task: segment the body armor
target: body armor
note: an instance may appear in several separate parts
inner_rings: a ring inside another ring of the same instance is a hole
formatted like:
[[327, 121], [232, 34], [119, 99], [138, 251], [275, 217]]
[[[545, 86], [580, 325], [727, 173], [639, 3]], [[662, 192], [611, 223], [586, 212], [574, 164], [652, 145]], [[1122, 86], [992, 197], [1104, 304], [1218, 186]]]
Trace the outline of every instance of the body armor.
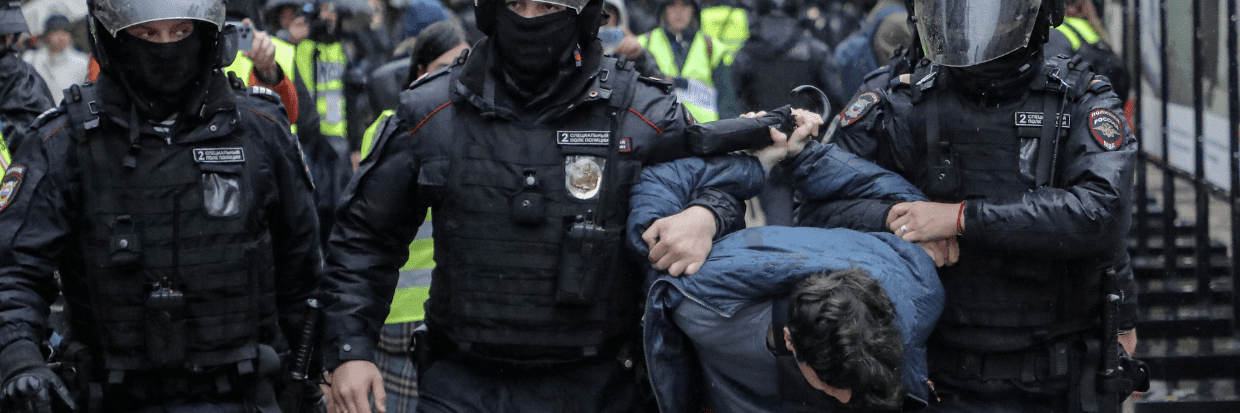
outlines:
[[[94, 191], [86, 196], [79, 249], [86, 274], [63, 274], [72, 338], [98, 350], [105, 370], [187, 369], [191, 371], [257, 359], [259, 343], [271, 343], [276, 334], [271, 235], [262, 229], [261, 212], [255, 207], [250, 181], [262, 161], [245, 157], [261, 155], [251, 142], [231, 134], [232, 124], [193, 131], [175, 142], [148, 125], [138, 125], [132, 116], [129, 129], [143, 129], [125, 139], [93, 126], [75, 140], [84, 186]], [[69, 113], [81, 113], [74, 106], [92, 105], [94, 98], [70, 104]], [[82, 94], [92, 96], [88, 85]]]
[[[1054, 161], [1060, 136], [1066, 134], [1072, 123], [1085, 120], [1069, 118], [1075, 101], [1083, 94], [1090, 71], [1071, 70], [1064, 59], [1049, 59], [1024, 99], [981, 110], [947, 88], [935, 88], [932, 70], [928, 65], [915, 72], [912, 78], [925, 80], [914, 98], [913, 136], [926, 136], [926, 172], [914, 180], [934, 202], [956, 203], [973, 199], [1018, 193], [1053, 183]], [[940, 268], [941, 279], [949, 295], [934, 338], [952, 348], [983, 353], [1025, 351], [1085, 330], [1099, 321], [1101, 278], [1112, 264], [1109, 257], [1051, 260], [1044, 256], [989, 249], [987, 245], [973, 245], [961, 237], [961, 249], [974, 252], [962, 255], [957, 265]], [[1051, 119], [1059, 119], [1058, 128]]]
[[434, 213], [435, 267], [427, 323], [440, 330], [463, 351], [505, 360], [568, 360], [597, 355], [609, 340], [636, 327], [641, 278], [634, 263], [621, 257], [622, 236], [627, 216], [628, 189], [639, 179], [641, 162], [625, 154], [628, 140], [616, 138], [610, 131], [617, 130], [617, 101], [632, 90], [632, 69], [616, 73], [602, 88], [613, 91], [610, 100], [591, 101], [558, 123], [527, 125], [485, 116], [473, 110], [453, 110], [454, 133], [443, 135], [454, 141], [451, 161], [425, 163], [419, 173], [419, 190], [429, 197]]

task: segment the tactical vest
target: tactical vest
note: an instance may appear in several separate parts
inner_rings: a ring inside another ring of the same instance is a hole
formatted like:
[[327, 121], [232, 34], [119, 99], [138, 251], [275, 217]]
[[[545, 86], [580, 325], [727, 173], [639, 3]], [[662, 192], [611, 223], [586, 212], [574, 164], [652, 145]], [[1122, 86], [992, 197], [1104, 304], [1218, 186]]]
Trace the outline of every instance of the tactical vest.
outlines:
[[[913, 181], [935, 202], [957, 203], [965, 200], [1022, 193], [1043, 186], [1056, 186], [1056, 154], [1070, 128], [1086, 121], [1069, 117], [1087, 88], [1093, 72], [1071, 68], [1065, 59], [1048, 59], [1024, 100], [996, 108], [982, 108], [963, 100], [949, 88], [934, 88], [937, 69], [925, 65], [912, 75], [914, 109], [908, 123], [913, 136], [926, 137], [925, 172]], [[991, 249], [986, 245], [972, 244], [965, 238], [960, 239], [962, 253], [958, 264], [938, 269], [948, 298], [933, 339], [951, 348], [982, 353], [1023, 351], [1089, 328], [1099, 322], [1101, 277], [1110, 265], [1110, 258], [1060, 259]], [[1059, 118], [1060, 127], [1050, 120]]]
[[676, 92], [680, 101], [689, 111], [697, 122], [707, 122], [718, 120], [717, 90], [712, 79], [714, 69], [722, 63], [725, 54], [714, 45], [723, 45], [699, 30], [695, 35], [682, 68], [678, 66], [668, 38], [665, 31], [659, 27], [650, 32], [639, 36], [639, 43], [652, 54], [659, 68], [666, 76], [692, 79], [688, 88], [677, 88]]
[[[615, 117], [633, 92], [636, 73], [630, 65], [625, 69], [601, 76], [600, 93], [606, 99], [586, 102], [564, 119], [552, 124], [530, 125], [482, 115], [466, 102], [454, 102], [452, 159], [439, 165], [425, 165], [419, 173], [419, 189], [429, 196], [434, 210], [435, 269], [427, 318], [429, 326], [446, 334], [463, 352], [512, 361], [566, 361], [601, 355], [613, 338], [635, 331], [639, 313], [641, 275], [634, 262], [621, 258], [622, 239], [628, 213], [629, 188], [640, 178], [640, 161], [620, 154], [622, 143], [611, 131], [620, 130]], [[605, 58], [602, 67], [613, 67], [611, 58]]]
[[344, 138], [347, 134], [344, 89], [344, 77], [348, 59], [340, 42], [328, 44], [319, 43], [309, 40], [304, 40], [296, 46], [296, 58], [297, 70], [301, 73], [303, 82], [315, 101], [315, 105], [320, 116], [320, 125], [321, 135]]
[[[199, 371], [214, 366], [236, 365], [243, 373], [258, 356], [259, 343], [271, 343], [277, 334], [272, 241], [251, 190], [255, 174], [260, 170], [262, 152], [249, 140], [230, 132], [235, 124], [216, 119], [210, 126], [215, 137], [177, 142], [160, 136], [146, 124], [140, 134], [109, 125], [109, 136], [99, 126], [97, 94], [89, 84], [66, 98], [85, 193], [79, 244], [87, 273], [64, 279], [72, 340], [84, 343], [103, 359], [100, 367], [110, 372], [109, 381], [119, 383], [125, 371], [160, 369]], [[246, 112], [245, 99], [238, 99], [238, 110]], [[129, 125], [142, 123], [131, 113]]]

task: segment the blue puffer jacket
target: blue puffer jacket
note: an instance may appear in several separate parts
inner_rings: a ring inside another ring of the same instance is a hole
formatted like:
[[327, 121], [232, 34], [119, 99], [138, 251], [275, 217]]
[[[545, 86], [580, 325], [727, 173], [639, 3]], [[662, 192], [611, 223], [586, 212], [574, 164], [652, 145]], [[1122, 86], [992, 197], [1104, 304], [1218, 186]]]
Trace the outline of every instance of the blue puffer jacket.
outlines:
[[[865, 233], [842, 229], [765, 227], [742, 230], [719, 239], [704, 266], [694, 275], [675, 278], [651, 269], [643, 329], [646, 359], [658, 404], [662, 412], [682, 412], [690, 410], [692, 393], [702, 385], [690, 339], [672, 322], [672, 312], [686, 297], [726, 318], [742, 307], [787, 296], [798, 281], [815, 272], [861, 267], [880, 282], [895, 305], [906, 352], [903, 384], [913, 398], [927, 399], [925, 343], [943, 306], [943, 291], [932, 260], [920, 247], [889, 233]], [[654, 220], [680, 211], [694, 188], [735, 184], [737, 171], [755, 167], [756, 162], [752, 157], [737, 156], [708, 159], [686, 159], [647, 168], [633, 194], [628, 244], [642, 255], [649, 253], [641, 235]], [[797, 188], [809, 199], [843, 199], [862, 198], [901, 201], [923, 200], [921, 193], [899, 177], [829, 145], [812, 145], [788, 165]]]

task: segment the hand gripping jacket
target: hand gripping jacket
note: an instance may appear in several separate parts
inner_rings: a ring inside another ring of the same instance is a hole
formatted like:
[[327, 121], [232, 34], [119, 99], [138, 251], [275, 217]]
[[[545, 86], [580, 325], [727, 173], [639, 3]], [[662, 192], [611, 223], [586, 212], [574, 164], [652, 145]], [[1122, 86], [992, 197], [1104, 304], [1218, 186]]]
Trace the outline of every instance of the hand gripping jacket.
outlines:
[[[105, 138], [99, 124], [94, 85], [71, 91], [66, 107], [73, 125], [86, 125], [73, 135], [84, 186], [92, 191], [86, 198], [79, 247], [89, 274], [64, 278], [72, 339], [97, 350], [110, 381], [121, 381], [125, 370], [180, 369], [195, 371], [209, 367], [239, 364], [259, 358], [259, 344], [272, 343], [277, 331], [272, 240], [250, 190], [258, 169], [263, 167], [253, 140], [231, 132], [236, 121], [195, 131], [181, 143], [167, 144], [150, 131], [139, 135], [136, 118], [131, 118], [129, 139]], [[246, 112], [245, 99], [238, 98], [238, 109]]]
[[[1024, 99], [998, 107], [994, 112], [979, 114], [976, 109], [962, 106], [962, 100], [946, 88], [935, 88], [935, 66], [922, 66], [912, 74], [912, 103], [915, 109], [907, 120], [912, 136], [924, 136], [925, 158], [920, 175], [908, 177], [934, 201], [954, 203], [969, 199], [996, 198], [1062, 184], [1055, 179], [1064, 135], [1073, 127], [1088, 128], [1090, 119], [1075, 119], [1081, 99], [1092, 85], [1093, 73], [1086, 67], [1078, 67], [1061, 58], [1048, 59]], [[1070, 259], [1053, 259], [1019, 250], [999, 250], [972, 242], [966, 237], [961, 239], [961, 250], [971, 250], [955, 265], [939, 269], [942, 282], [950, 293], [936, 335], [955, 348], [984, 352], [1025, 351], [1096, 326], [1100, 316], [1101, 278], [1115, 257], [1106, 254]], [[976, 328], [984, 328], [987, 333], [981, 335]]]

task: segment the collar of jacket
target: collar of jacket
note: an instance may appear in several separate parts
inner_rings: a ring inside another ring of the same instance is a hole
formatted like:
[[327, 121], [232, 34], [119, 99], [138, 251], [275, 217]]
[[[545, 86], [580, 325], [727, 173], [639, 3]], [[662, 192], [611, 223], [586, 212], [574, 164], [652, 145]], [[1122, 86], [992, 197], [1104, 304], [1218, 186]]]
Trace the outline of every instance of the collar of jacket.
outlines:
[[590, 91], [598, 89], [598, 74], [601, 68], [601, 45], [597, 40], [582, 52], [581, 67], [561, 70], [559, 77], [546, 92], [534, 97], [527, 103], [522, 103], [513, 96], [515, 92], [499, 71], [497, 64], [491, 63], [496, 58], [489, 38], [484, 38], [473, 49], [459, 71], [453, 73], [452, 101], [466, 102], [478, 108], [484, 117], [498, 117], [515, 121], [525, 121], [540, 123], [564, 116], [584, 102], [604, 98], [598, 94], [591, 96]]
[[[207, 77], [208, 85], [198, 97], [191, 99], [191, 104], [177, 114], [177, 119], [172, 125], [171, 136], [176, 143], [191, 143], [231, 134], [239, 118], [236, 99], [227, 79], [217, 72]], [[130, 128], [130, 96], [123, 85], [106, 72], [101, 72], [97, 83], [102, 99], [101, 112], [108, 121], [124, 129]], [[156, 134], [150, 121], [144, 120], [142, 133]], [[197, 110], [189, 111], [190, 106]]]

